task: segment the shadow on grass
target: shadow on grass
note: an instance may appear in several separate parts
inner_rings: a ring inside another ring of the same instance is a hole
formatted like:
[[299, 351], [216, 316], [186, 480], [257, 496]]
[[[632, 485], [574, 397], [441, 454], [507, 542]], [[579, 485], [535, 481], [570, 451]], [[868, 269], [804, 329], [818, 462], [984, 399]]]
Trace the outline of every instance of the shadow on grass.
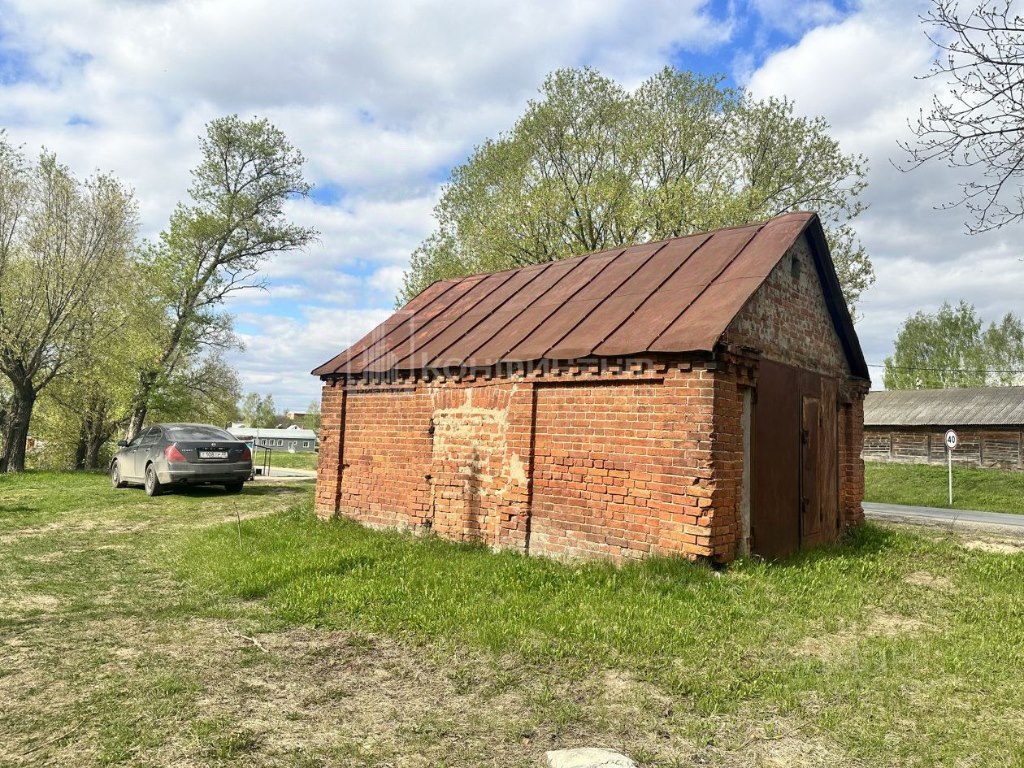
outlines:
[[8, 506], [6, 505], [0, 508], [0, 514], [4, 515], [27, 514], [36, 513], [34, 512], [38, 511], [25, 505]]
[[293, 567], [278, 577], [267, 576], [258, 583], [237, 590], [239, 597], [248, 600], [264, 598], [297, 582], [307, 580], [322, 581], [326, 578], [335, 578], [343, 576], [354, 570], [366, 570], [378, 563], [378, 558], [365, 556], [345, 556], [329, 563], [305, 564]]
[[309, 491], [307, 485], [246, 485], [241, 493], [233, 494], [229, 493], [220, 485], [212, 484], [210, 485], [189, 485], [176, 487], [172, 486], [164, 489], [163, 495], [172, 495], [193, 498], [215, 497], [222, 498], [234, 497], [243, 499], [248, 496], [256, 496], [265, 497], [278, 496], [282, 497], [302, 495]]
[[801, 551], [782, 559], [769, 562], [775, 567], [784, 568], [802, 567], [809, 563], [837, 558], [853, 558], [867, 556], [875, 557], [890, 552], [906, 548], [907, 536], [914, 536], [905, 532], [899, 532], [866, 521], [855, 528], [848, 529], [836, 543], [828, 544]]

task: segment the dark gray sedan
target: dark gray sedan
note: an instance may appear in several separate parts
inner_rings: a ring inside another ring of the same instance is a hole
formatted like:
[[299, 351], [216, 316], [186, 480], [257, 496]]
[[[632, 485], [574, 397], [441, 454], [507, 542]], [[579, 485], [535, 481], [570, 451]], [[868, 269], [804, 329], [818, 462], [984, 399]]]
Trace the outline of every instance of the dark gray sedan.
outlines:
[[252, 477], [252, 458], [249, 446], [224, 430], [209, 425], [195, 424], [157, 424], [146, 429], [130, 443], [122, 440], [110, 464], [110, 477], [113, 488], [122, 488], [130, 484], [143, 484], [148, 496], [157, 496], [168, 486], [211, 484], [223, 485], [229, 493], [239, 493], [243, 488], [244, 482]]

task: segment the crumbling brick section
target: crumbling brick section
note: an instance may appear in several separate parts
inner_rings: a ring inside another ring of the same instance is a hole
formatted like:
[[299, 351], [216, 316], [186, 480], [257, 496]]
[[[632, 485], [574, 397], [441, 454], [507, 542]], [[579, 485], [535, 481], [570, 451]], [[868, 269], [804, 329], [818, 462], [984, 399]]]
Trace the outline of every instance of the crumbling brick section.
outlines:
[[315, 498], [315, 513], [322, 518], [334, 517], [338, 513], [341, 478], [341, 453], [344, 442], [342, 427], [344, 415], [346, 410], [344, 404], [345, 390], [342, 382], [335, 380], [325, 382], [322, 388], [321, 405], [321, 423], [319, 435], [319, 446], [317, 480]]
[[531, 404], [529, 387], [496, 384], [476, 387], [434, 387], [429, 390], [432, 403], [429, 525], [438, 534], [455, 540], [478, 540], [501, 546], [523, 547], [525, 541], [529, 492], [527, 466], [530, 459], [530, 436]]
[[867, 388], [866, 384], [862, 386], [848, 388], [847, 401], [841, 405], [841, 417], [839, 422], [840, 506], [841, 521], [844, 529], [863, 522], [864, 514], [862, 503], [864, 495], [864, 462], [861, 456], [861, 450], [863, 443], [863, 409], [864, 397]]

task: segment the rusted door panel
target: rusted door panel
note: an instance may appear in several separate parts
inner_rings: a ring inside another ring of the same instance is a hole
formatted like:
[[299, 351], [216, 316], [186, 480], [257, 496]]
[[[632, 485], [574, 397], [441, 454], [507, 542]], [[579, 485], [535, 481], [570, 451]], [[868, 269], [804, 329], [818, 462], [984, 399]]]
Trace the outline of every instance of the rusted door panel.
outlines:
[[799, 476], [800, 448], [799, 439], [800, 409], [799, 370], [767, 360], [761, 360], [753, 416], [753, 436], [751, 448], [751, 552], [769, 559], [784, 557], [797, 551], [800, 545], [799, 512]]
[[821, 378], [821, 431], [819, 480], [823, 538], [827, 540], [835, 540], [840, 526], [838, 492], [838, 387], [835, 379]]
[[821, 406], [820, 397], [803, 395], [802, 400], [801, 445], [801, 470], [800, 474], [801, 498], [801, 518], [800, 533], [801, 545], [813, 544], [820, 536], [822, 527], [820, 498], [819, 469], [821, 436], [820, 431], [820, 416]]
[[839, 519], [838, 488], [838, 441], [837, 381], [815, 373], [767, 360], [761, 360], [752, 422], [751, 469], [751, 552], [767, 558], [781, 558], [807, 547], [834, 540], [837, 534]]

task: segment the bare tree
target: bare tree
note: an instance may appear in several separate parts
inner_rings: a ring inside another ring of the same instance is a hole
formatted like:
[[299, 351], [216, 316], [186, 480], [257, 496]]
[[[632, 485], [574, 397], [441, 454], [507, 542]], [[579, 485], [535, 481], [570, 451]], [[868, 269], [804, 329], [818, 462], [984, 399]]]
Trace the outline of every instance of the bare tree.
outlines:
[[136, 207], [131, 193], [112, 177], [99, 174], [80, 182], [50, 153], [44, 151], [33, 165], [0, 134], [0, 370], [11, 386], [2, 420], [2, 445], [0, 449], [0, 472], [23, 471], [29, 426], [37, 395], [57, 377], [70, 371], [76, 360], [91, 346], [109, 339], [123, 314], [110, 311], [117, 279], [133, 247], [137, 226]]
[[942, 52], [924, 78], [945, 78], [949, 89], [934, 98], [930, 108], [909, 125], [917, 140], [900, 144], [908, 156], [910, 169], [932, 160], [943, 160], [950, 166], [976, 170], [976, 177], [962, 184], [960, 198], [943, 207], [965, 206], [974, 219], [965, 223], [970, 234], [993, 230], [1024, 219], [1024, 192], [1020, 183], [1024, 180], [1024, 21], [1016, 10], [1014, 0], [981, 3], [964, 12], [956, 0], [933, 0], [934, 8], [920, 19], [926, 25], [928, 38]]
[[170, 321], [157, 340], [160, 352], [154, 364], [140, 371], [127, 430], [129, 440], [142, 428], [152, 396], [170, 381], [183, 362], [192, 358], [200, 347], [223, 349], [235, 344], [230, 317], [219, 311], [225, 297], [236, 291], [263, 285], [258, 270], [274, 254], [304, 247], [316, 237], [316, 230], [290, 223], [283, 209], [290, 198], [307, 196], [312, 188], [302, 177], [303, 155], [288, 142], [284, 134], [265, 119], [244, 121], [233, 115], [210, 122], [201, 141], [202, 160], [194, 171], [189, 204], [180, 204], [172, 214], [169, 226], [147, 257], [151, 287], [159, 293], [162, 305], [167, 307]]

